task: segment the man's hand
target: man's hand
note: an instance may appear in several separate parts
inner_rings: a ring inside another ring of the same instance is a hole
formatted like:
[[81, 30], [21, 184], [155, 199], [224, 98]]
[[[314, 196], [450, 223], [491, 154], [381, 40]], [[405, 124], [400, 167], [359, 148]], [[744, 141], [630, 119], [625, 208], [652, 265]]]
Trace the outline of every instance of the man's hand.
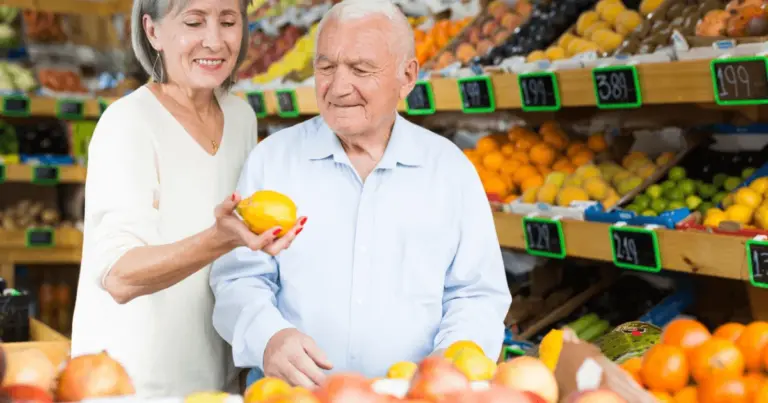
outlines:
[[264, 372], [266, 376], [281, 378], [295, 386], [300, 386], [308, 388], [318, 385], [325, 379], [325, 375], [320, 369], [330, 370], [333, 366], [323, 352], [310, 337], [295, 329], [291, 328], [279, 331], [268, 341], [264, 355]]

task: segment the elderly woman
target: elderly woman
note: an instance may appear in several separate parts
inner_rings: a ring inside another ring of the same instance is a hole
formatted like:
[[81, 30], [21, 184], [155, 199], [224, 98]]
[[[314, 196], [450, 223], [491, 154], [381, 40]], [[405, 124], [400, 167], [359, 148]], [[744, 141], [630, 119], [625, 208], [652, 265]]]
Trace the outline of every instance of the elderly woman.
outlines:
[[256, 140], [257, 118], [246, 102], [227, 92], [233, 81], [233, 75], [247, 51], [246, 0], [135, 0], [132, 15], [132, 42], [137, 58], [154, 81], [112, 104], [100, 119], [89, 149], [83, 258], [73, 322], [72, 355], [78, 355], [104, 350], [125, 366], [140, 396], [179, 396], [202, 390], [221, 390], [237, 384], [229, 348], [212, 327], [213, 296], [208, 284], [209, 266], [214, 259], [240, 246], [274, 255], [288, 247], [307, 219], [302, 218], [279, 239], [279, 226], [259, 235], [250, 232], [233, 212], [240, 196], [234, 193], [240, 170]]

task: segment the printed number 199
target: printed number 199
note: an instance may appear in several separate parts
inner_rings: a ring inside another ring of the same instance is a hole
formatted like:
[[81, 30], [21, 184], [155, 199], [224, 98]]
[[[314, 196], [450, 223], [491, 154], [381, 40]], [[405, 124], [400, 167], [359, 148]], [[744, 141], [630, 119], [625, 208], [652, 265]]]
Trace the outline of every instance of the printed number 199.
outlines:
[[751, 95], [749, 75], [747, 69], [741, 65], [734, 67], [734, 65], [727, 65], [717, 70], [717, 76], [719, 83], [719, 87], [721, 90], [720, 97], [725, 97], [730, 95], [726, 89], [726, 83], [727, 83], [732, 85], [735, 93], [731, 96], [739, 97], [739, 83], [743, 84], [747, 92], [746, 97], [750, 97]]

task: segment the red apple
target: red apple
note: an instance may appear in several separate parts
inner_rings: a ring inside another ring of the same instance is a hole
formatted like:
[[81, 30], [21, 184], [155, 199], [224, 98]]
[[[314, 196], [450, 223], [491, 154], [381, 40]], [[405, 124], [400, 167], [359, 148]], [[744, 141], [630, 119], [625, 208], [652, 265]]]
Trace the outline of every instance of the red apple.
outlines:
[[626, 400], [611, 390], [605, 389], [595, 389], [586, 391], [576, 392], [569, 395], [565, 403], [627, 403]]
[[1, 393], [10, 397], [11, 401], [15, 402], [32, 403], [52, 403], [54, 398], [46, 391], [36, 386], [21, 384], [7, 385], [0, 390]]
[[371, 385], [370, 381], [361, 375], [349, 373], [338, 373], [330, 376], [314, 393], [318, 400], [323, 403], [379, 403], [385, 401], [386, 397], [376, 394]]
[[421, 362], [417, 371], [412, 379], [407, 397], [413, 399], [423, 399], [431, 401], [436, 401], [447, 395], [458, 392], [469, 392], [471, 389], [471, 384], [467, 377], [453, 365], [450, 361], [443, 357], [437, 356], [433, 356], [427, 358]]
[[530, 401], [530, 403], [547, 403], [545, 399], [539, 395], [533, 392], [529, 391], [524, 391], [523, 393], [527, 396]]

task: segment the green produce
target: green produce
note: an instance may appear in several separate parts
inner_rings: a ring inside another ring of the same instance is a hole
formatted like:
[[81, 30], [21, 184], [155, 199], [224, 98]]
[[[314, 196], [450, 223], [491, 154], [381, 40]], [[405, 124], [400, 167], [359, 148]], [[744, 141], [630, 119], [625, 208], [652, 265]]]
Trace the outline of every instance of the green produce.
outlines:
[[672, 168], [671, 168], [668, 173], [668, 178], [672, 181], [680, 181], [686, 178], [686, 170], [681, 167], [677, 166]]
[[579, 335], [587, 329], [592, 325], [600, 321], [600, 319], [597, 314], [593, 313], [589, 313], [581, 317], [566, 325], [569, 328]]
[[652, 203], [651, 204], [651, 209], [656, 212], [660, 213], [666, 210], [668, 203], [666, 200], [662, 199], [654, 199]]
[[703, 201], [702, 198], [699, 197], [695, 195], [691, 195], [686, 198], [685, 203], [687, 207], [691, 210], [695, 210]]
[[750, 167], [744, 169], [741, 176], [744, 181], [754, 174], [755, 170], [755, 168]]
[[0, 23], [4, 23], [9, 24], [15, 20], [19, 13], [19, 9], [14, 7], [6, 6], [0, 6]]
[[655, 199], [660, 198], [663, 192], [663, 188], [659, 185], [658, 184], [654, 184], [654, 185], [649, 186], [646, 191], [646, 196], [647, 194], [650, 198]]
[[739, 177], [728, 177], [725, 181], [723, 185], [723, 187], [726, 192], [730, 192], [737, 188], [741, 183], [742, 181], [743, 180]]
[[601, 350], [604, 355], [613, 361], [620, 364], [630, 358], [641, 356], [660, 340], [662, 330], [658, 327], [648, 323], [637, 321], [625, 323], [619, 326], [599, 339], [595, 343]]
[[670, 202], [667, 206], [666, 211], [670, 211], [686, 207], [686, 203], [682, 201], [676, 200]]
[[636, 206], [642, 210], [647, 209], [650, 205], [652, 200], [650, 196], [642, 194], [638, 194], [634, 199], [632, 203], [632, 204]]
[[664, 197], [669, 200], [672, 201], [681, 201], [685, 199], [685, 195], [681, 189], [676, 187], [668, 189], [664, 192]]
[[696, 183], [694, 180], [690, 179], [685, 179], [681, 181], [680, 181], [678, 186], [680, 190], [683, 194], [685, 196], [689, 196], [695, 194], [697, 189]]
[[703, 202], [699, 205], [698, 210], [701, 214], [705, 214], [707, 210], [714, 207], [715, 205], [714, 203], [710, 202]]
[[713, 180], [713, 184], [716, 188], [720, 188], [724, 186], [725, 180], [729, 177], [725, 174], [719, 173], [714, 175]]
[[600, 320], [593, 324], [588, 328], [578, 335], [582, 339], [590, 342], [595, 340], [601, 336], [605, 335], [609, 331], [611, 327], [610, 323], [606, 320]]
[[641, 213], [642, 216], [658, 216], [658, 214], [656, 211], [652, 210], [646, 210]]
[[19, 150], [18, 140], [15, 129], [12, 125], [9, 124], [4, 121], [0, 120], [0, 155], [7, 155], [18, 154]]

